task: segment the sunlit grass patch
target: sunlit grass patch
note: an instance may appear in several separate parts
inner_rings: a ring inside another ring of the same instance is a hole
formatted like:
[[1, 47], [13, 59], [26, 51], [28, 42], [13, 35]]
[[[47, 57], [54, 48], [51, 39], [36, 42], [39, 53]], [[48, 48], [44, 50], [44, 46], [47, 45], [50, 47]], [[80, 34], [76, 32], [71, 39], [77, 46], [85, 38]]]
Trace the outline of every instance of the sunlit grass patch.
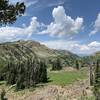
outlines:
[[59, 71], [61, 72], [57, 71], [56, 72], [54, 71], [49, 71], [48, 74], [49, 80], [51, 81], [50, 84], [61, 85], [66, 85], [71, 84], [76, 81], [79, 80], [87, 78], [87, 74], [86, 69], [82, 69], [78, 71], [65, 72], [67, 71]]

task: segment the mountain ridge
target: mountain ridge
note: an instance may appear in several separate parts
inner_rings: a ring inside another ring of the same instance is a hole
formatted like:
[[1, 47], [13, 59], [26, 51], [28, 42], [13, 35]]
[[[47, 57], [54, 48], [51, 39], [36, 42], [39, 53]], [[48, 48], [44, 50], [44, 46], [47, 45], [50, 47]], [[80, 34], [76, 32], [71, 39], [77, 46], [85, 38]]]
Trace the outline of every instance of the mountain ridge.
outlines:
[[39, 43], [40, 42], [29, 40], [27, 41], [21, 40], [17, 41], [11, 42], [0, 43], [0, 62], [9, 60], [11, 58], [17, 61], [18, 60], [20, 59], [18, 58], [27, 59], [27, 57], [36, 56], [39, 58], [44, 59], [46, 60], [44, 61], [48, 61], [52, 60], [52, 61], [56, 59], [58, 56], [62, 61], [62, 62], [70, 65], [72, 61], [73, 63], [74, 61], [74, 60], [79, 58], [79, 56], [77, 56], [77, 55], [70, 52], [66, 50], [59, 50], [51, 49], [47, 47], [43, 44]]

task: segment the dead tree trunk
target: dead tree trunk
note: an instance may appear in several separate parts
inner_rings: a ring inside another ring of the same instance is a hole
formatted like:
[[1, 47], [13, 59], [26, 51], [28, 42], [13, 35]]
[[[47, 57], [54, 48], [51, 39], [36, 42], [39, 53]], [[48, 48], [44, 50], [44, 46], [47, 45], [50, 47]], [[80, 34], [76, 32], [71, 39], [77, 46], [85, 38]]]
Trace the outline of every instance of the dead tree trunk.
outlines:
[[89, 69], [90, 73], [89, 71], [90, 75], [90, 86], [94, 85], [93, 84], [93, 68], [92, 64], [89, 65]]

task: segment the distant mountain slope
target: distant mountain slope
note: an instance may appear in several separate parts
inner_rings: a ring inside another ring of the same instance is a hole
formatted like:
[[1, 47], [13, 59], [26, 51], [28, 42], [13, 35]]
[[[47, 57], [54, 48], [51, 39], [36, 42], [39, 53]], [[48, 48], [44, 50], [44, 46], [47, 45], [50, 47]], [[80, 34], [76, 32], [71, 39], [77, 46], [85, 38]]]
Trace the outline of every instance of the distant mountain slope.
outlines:
[[62, 50], [56, 50], [50, 49], [44, 45], [40, 44], [39, 42], [28, 40], [29, 41], [25, 41], [19, 40], [21, 41], [11, 42], [1, 43], [0, 46], [0, 61], [2, 65], [2, 61], [5, 61], [11, 58], [15, 60], [19, 60], [19, 58], [26, 59], [27, 57], [36, 56], [40, 58], [44, 58], [46, 61], [49, 60], [55, 59], [57, 57], [61, 58], [62, 62], [65, 63], [66, 61], [66, 64], [70, 65], [70, 63], [73, 63], [75, 59], [76, 59], [80, 58], [76, 55], [68, 51]]
[[97, 52], [90, 56], [91, 61], [97, 62], [95, 61], [100, 60], [100, 51]]
[[89, 64], [87, 63], [92, 63], [98, 61], [96, 60], [100, 60], [100, 51], [97, 52], [89, 56], [86, 56], [82, 58], [83, 62]]
[[100, 51], [98, 52], [96, 52], [96, 53], [91, 56], [94, 56], [96, 58], [100, 59]]

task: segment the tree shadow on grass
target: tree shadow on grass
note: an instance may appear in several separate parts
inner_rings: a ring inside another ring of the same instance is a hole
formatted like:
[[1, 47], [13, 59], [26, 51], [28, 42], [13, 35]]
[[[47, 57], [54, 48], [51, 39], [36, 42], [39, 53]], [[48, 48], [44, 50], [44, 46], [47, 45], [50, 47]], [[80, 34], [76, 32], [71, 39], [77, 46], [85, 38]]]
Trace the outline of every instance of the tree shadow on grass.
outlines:
[[53, 80], [50, 79], [50, 77], [48, 77], [47, 83], [49, 83], [53, 81]]
[[47, 81], [45, 82], [41, 82], [43, 83], [36, 84], [35, 88], [38, 87], [43, 87], [48, 85], [48, 83], [50, 83], [54, 80], [52, 80], [48, 77]]

